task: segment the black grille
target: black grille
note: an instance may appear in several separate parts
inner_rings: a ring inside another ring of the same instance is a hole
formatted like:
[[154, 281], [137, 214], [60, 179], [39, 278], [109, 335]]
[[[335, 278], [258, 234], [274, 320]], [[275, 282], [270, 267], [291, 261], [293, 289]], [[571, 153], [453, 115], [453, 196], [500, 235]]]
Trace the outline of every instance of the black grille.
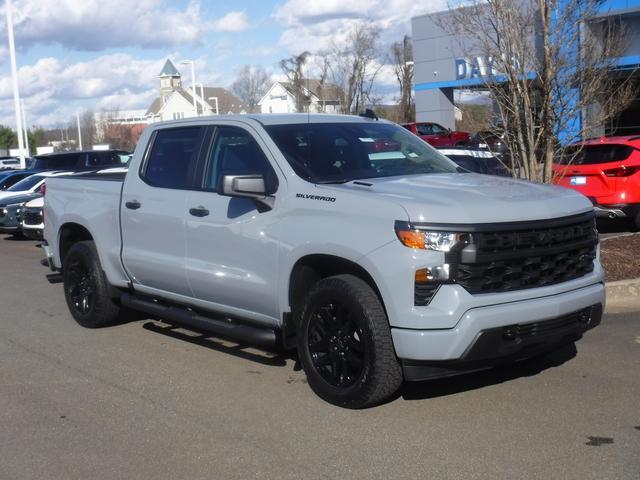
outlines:
[[581, 277], [593, 271], [598, 239], [593, 213], [585, 216], [556, 220], [549, 226], [550, 222], [531, 222], [511, 225], [512, 229], [506, 230], [474, 232], [465, 235], [466, 243], [455, 249], [448, 255], [448, 260], [452, 265], [452, 279], [471, 293], [500, 292], [545, 286], [563, 282]]
[[573, 329], [577, 327], [587, 327], [592, 320], [594, 307], [588, 307], [588, 308], [553, 319], [523, 324], [516, 324], [502, 327], [503, 338], [507, 340], [525, 339], [556, 334], [563, 331]]
[[26, 210], [22, 212], [22, 214], [23, 220], [25, 224], [30, 225], [38, 225], [42, 223], [42, 216], [40, 211], [26, 211]]

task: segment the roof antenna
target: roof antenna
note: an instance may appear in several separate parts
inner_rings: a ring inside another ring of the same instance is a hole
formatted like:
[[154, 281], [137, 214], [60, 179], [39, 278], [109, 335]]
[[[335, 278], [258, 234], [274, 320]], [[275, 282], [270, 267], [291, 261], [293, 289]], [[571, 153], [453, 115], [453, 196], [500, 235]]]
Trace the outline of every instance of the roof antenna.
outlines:
[[360, 118], [361, 117], [368, 118], [376, 120], [379, 120], [378, 116], [375, 113], [372, 109], [368, 108], [367, 108], [364, 113], [359, 113]]

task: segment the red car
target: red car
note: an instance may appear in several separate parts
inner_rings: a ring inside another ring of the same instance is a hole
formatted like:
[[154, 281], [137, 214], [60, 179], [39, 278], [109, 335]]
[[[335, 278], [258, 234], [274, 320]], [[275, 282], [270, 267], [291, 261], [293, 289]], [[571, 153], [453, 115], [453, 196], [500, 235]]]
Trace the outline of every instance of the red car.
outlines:
[[450, 146], [461, 146], [467, 144], [470, 139], [470, 133], [461, 131], [453, 131], [436, 123], [430, 122], [414, 122], [401, 125], [433, 146], [441, 147]]
[[631, 218], [640, 229], [640, 136], [620, 136], [618, 137], [603, 137], [599, 139], [585, 141], [572, 152], [553, 166], [555, 184], [574, 189], [582, 193], [591, 200], [598, 215], [613, 218]]

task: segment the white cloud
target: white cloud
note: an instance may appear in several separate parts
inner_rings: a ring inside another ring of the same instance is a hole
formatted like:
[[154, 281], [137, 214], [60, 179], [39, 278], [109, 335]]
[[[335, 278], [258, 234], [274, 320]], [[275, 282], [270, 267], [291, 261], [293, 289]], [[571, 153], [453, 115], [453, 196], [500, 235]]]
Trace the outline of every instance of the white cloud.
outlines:
[[[16, 0], [13, 6], [16, 41], [17, 48], [26, 49], [37, 44], [57, 44], [74, 50], [97, 51], [107, 48], [127, 47], [160, 48], [173, 45], [190, 44], [200, 44], [204, 33], [214, 30], [235, 32], [248, 28], [248, 20], [245, 12], [231, 12], [217, 22], [203, 21], [200, 0], [191, 0], [185, 8], [176, 8], [168, 5], [168, 0]], [[0, 22], [0, 37], [6, 37], [5, 22]]]
[[324, 0], [320, 2], [308, 2], [308, 0], [288, 0], [274, 11], [273, 17], [286, 28], [280, 39], [280, 45], [286, 48], [292, 53], [298, 53], [304, 50], [317, 51], [328, 48], [332, 42], [341, 43], [355, 23], [365, 21], [379, 31], [381, 43], [389, 43], [400, 40], [404, 34], [410, 33], [410, 18], [425, 13], [446, 9], [447, 4], [446, 0], [437, 0], [426, 2], [411, 0]]
[[[125, 54], [114, 54], [102, 56], [86, 62], [70, 63], [52, 57], [39, 59], [35, 64], [23, 66], [18, 71], [21, 95], [24, 99], [29, 124], [49, 125], [56, 122], [66, 121], [73, 112], [81, 108], [88, 108], [99, 110], [104, 107], [127, 109], [146, 109], [152, 100], [158, 93], [158, 74], [165, 59], [151, 60], [137, 59]], [[11, 126], [14, 121], [13, 116], [11, 76], [7, 74], [0, 78], [0, 121]]]
[[238, 32], [246, 30], [249, 28], [249, 22], [247, 14], [243, 11], [232, 11], [219, 20], [212, 23], [213, 30], [220, 32]]
[[[95, 111], [117, 109], [123, 110], [146, 109], [159, 92], [159, 84], [158, 75], [166, 59], [162, 58], [149, 60], [137, 58], [127, 54], [120, 53], [101, 56], [88, 61], [74, 63], [51, 57], [41, 58], [33, 64], [20, 67], [18, 73], [21, 96], [24, 100], [29, 124], [47, 126], [69, 120], [79, 109], [91, 109]], [[15, 122], [13, 108], [13, 94], [11, 76], [7, 71], [0, 79], [0, 123], [12, 126]], [[195, 58], [196, 80], [207, 86], [220, 86], [223, 79], [219, 70], [209, 58]], [[180, 64], [181, 55], [176, 53], [169, 55], [183, 75], [182, 79], [184, 88], [191, 88], [190, 67]]]

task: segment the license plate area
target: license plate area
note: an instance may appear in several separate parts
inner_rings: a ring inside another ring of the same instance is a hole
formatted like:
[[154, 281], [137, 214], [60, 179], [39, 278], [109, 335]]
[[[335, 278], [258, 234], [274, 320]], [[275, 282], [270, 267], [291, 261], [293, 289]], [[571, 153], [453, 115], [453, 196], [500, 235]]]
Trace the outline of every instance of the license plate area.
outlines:
[[573, 185], [586, 185], [587, 183], [587, 177], [585, 176], [574, 176], [570, 178], [570, 184]]

